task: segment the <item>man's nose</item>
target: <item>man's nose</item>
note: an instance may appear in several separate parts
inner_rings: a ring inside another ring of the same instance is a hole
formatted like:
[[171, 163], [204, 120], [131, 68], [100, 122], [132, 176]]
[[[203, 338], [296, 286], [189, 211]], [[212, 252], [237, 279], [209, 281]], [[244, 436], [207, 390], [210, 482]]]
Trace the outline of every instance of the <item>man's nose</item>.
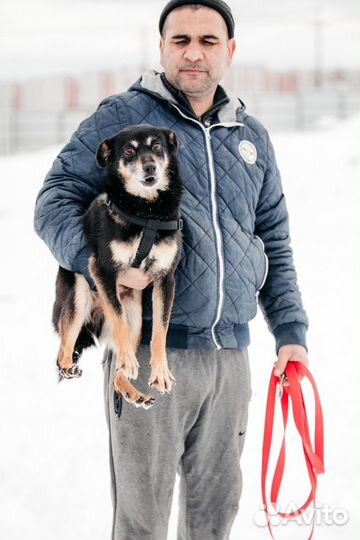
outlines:
[[184, 53], [184, 58], [189, 61], [191, 62], [195, 62], [203, 59], [203, 53], [201, 49], [201, 48], [195, 45], [191, 46], [191, 45], [186, 48], [186, 49]]

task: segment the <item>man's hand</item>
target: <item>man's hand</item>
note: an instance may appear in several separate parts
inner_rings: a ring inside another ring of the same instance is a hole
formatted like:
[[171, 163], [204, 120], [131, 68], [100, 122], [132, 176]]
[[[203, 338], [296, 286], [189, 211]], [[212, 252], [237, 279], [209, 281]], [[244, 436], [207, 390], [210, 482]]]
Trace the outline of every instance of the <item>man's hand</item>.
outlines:
[[131, 268], [123, 274], [119, 280], [120, 284], [133, 289], [141, 290], [147, 287], [153, 280], [147, 276], [143, 270], [138, 268]]
[[[308, 355], [306, 349], [301, 345], [289, 344], [291, 345], [285, 345], [280, 348], [278, 354], [278, 360], [274, 364], [275, 369], [274, 374], [280, 377], [284, 372], [289, 361], [298, 361], [302, 362], [305, 366], [309, 365]], [[288, 386], [288, 382], [284, 381], [284, 386]]]

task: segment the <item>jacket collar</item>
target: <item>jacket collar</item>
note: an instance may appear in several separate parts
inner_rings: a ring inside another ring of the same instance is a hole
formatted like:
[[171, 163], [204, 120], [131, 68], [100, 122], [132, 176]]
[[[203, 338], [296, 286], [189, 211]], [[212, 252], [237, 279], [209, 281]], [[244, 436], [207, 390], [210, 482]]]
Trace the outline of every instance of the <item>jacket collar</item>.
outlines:
[[184, 111], [203, 123], [208, 122], [207, 126], [218, 121], [217, 113], [224, 104], [229, 102], [229, 99], [224, 89], [219, 84], [217, 87], [212, 105], [201, 117], [197, 116], [186, 94], [172, 85], [166, 78], [165, 73], [160, 74], [163, 85], [167, 88], [178, 103], [183, 107]]
[[[167, 89], [162, 80], [161, 74], [153, 70], [148, 70], [143, 75], [129, 90], [136, 90], [145, 92], [158, 97], [179, 106], [179, 103], [171, 92]], [[234, 96], [229, 92], [227, 90], [226, 94], [229, 100], [223, 104], [217, 112], [218, 118], [220, 123], [235, 122], [242, 120], [245, 114], [245, 104], [238, 98]]]

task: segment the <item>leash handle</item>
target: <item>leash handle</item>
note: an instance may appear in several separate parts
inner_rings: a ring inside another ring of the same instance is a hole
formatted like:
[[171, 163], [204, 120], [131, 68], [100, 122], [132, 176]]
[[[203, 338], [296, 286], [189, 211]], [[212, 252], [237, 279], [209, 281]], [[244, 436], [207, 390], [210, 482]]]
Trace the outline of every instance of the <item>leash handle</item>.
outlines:
[[[289, 386], [282, 387], [281, 402], [284, 426], [284, 434], [272, 482], [270, 497], [271, 503], [276, 510], [277, 501], [285, 465], [285, 438], [288, 419], [289, 399], [292, 403], [292, 407], [295, 425], [302, 441], [303, 450], [311, 487], [310, 494], [304, 503], [295, 511], [288, 513], [284, 513], [277, 511], [278, 515], [284, 518], [295, 518], [305, 511], [312, 502], [315, 507], [315, 501], [317, 485], [317, 475], [324, 472], [324, 448], [323, 417], [320, 399], [314, 378], [306, 366], [298, 361], [292, 361], [287, 364], [285, 372]], [[274, 538], [270, 523], [266, 490], [267, 473], [272, 440], [277, 388], [280, 379], [274, 373], [274, 368], [271, 375], [269, 385], [266, 409], [263, 444], [261, 488], [264, 509], [270, 534]], [[315, 421], [314, 448], [311, 442], [304, 398], [300, 382], [301, 376], [306, 377], [310, 382], [314, 393], [315, 407]], [[309, 540], [312, 538], [314, 527], [314, 518], [312, 528]]]

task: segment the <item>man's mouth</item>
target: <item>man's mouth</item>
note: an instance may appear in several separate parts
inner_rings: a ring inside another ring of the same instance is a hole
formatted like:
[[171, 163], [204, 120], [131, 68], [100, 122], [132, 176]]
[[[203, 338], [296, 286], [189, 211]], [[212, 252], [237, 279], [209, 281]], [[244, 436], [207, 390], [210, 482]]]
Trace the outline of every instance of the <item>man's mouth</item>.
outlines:
[[182, 71], [192, 73], [205, 73], [209, 70], [203, 68], [197, 67], [189, 67], [185, 66], [181, 68], [180, 67], [180, 71]]
[[206, 71], [204, 70], [199, 69], [185, 68], [186, 69], [181, 69], [181, 71], [189, 73], [206, 73]]

